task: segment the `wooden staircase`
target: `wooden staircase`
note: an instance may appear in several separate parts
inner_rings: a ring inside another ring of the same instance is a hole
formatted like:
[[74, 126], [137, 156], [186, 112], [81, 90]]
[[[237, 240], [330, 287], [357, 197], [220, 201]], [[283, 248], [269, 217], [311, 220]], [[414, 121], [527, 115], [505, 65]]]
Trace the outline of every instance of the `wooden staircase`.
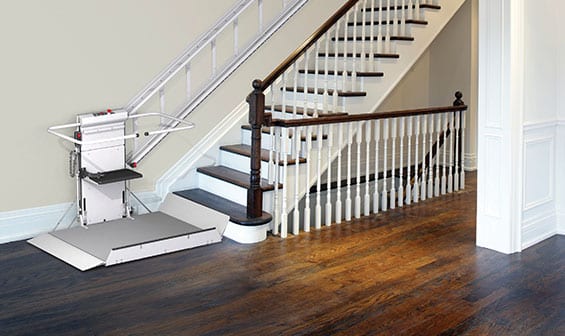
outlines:
[[[395, 14], [393, 18], [374, 18], [374, 13], [383, 12], [414, 11], [418, 8], [420, 12], [417, 17], [409, 18], [404, 17], [405, 31], [411, 32], [410, 26], [425, 27], [430, 23], [423, 18], [427, 11], [440, 11], [442, 6], [422, 1], [417, 5], [412, 1], [399, 1], [393, 3], [411, 3], [403, 5], [359, 8], [361, 4], [370, 4], [376, 2], [349, 0], [306, 44], [314, 45], [332, 25], [345, 15], [354, 17], [354, 21], [348, 21], [338, 30], [340, 35], [329, 38], [327, 43], [333, 45], [315, 49], [309, 60], [304, 58], [296, 69], [294, 85], [284, 80], [274, 81], [287, 70], [276, 69], [268, 78], [268, 82], [254, 83], [255, 91], [269, 90], [273, 100], [266, 103], [263, 96], [264, 112], [267, 118], [294, 119], [321, 118], [328, 116], [335, 117], [359, 112], [347, 109], [351, 100], [371, 101], [381, 99], [372, 97], [363, 88], [370, 81], [382, 80], [388, 74], [384, 71], [350, 66], [356, 62], [371, 60], [373, 62], [395, 62], [403, 56], [395, 51], [394, 43], [414, 43], [414, 37], [410, 35], [351, 33], [350, 29], [374, 27], [379, 28], [400, 24], [400, 18], [405, 14]], [[304, 146], [316, 147], [318, 141], [328, 140], [328, 134], [323, 128], [308, 141], [303, 133], [297, 142], [291, 132], [287, 134], [274, 134], [272, 128], [263, 126], [263, 120], [260, 116], [257, 120], [250, 120], [250, 125], [241, 125], [241, 143], [219, 146], [219, 161], [216, 165], [197, 168], [198, 188], [173, 192], [179, 196], [229, 215], [234, 228], [226, 229], [225, 236], [243, 243], [252, 243], [265, 239], [267, 231], [273, 228], [273, 215], [261, 210], [261, 216], [250, 215], [250, 203], [257, 204], [256, 193], [275, 194], [287, 184], [280, 175], [260, 178], [258, 168], [264, 173], [271, 171], [270, 162], [290, 170], [297, 165], [304, 165], [308, 158], [302, 155]], [[344, 48], [342, 44], [379, 43], [383, 41], [394, 46], [388, 51], [380, 47], [368, 48]], [[250, 170], [250, 160], [253, 156], [252, 138], [261, 138], [262, 148], [255, 153], [258, 159], [257, 165]], [[271, 150], [276, 143], [286, 148], [287, 157], [274, 158]], [[331, 64], [339, 64], [339, 68], [322, 69], [312, 60], [317, 57]], [[258, 200], [263, 209], [273, 209], [273, 196]], [[321, 102], [333, 99], [339, 104], [321, 106]], [[248, 100], [251, 107], [256, 103], [252, 92]], [[300, 59], [301, 55], [292, 55], [288, 58]], [[358, 13], [351, 14], [356, 8]]]

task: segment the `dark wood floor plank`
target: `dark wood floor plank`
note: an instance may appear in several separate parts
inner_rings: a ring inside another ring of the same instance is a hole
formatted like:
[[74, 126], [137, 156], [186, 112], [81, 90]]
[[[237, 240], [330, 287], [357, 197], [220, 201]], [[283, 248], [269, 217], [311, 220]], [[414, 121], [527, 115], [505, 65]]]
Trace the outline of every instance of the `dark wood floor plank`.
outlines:
[[0, 245], [0, 334], [15, 335], [395, 335], [564, 335], [565, 275], [565, 236], [556, 236], [515, 255], [504, 255], [475, 246], [476, 191], [472, 173], [469, 188], [464, 191], [319, 230], [282, 240], [271, 235], [265, 242], [252, 245], [242, 245], [226, 240], [218, 244], [83, 273], [23, 242]]

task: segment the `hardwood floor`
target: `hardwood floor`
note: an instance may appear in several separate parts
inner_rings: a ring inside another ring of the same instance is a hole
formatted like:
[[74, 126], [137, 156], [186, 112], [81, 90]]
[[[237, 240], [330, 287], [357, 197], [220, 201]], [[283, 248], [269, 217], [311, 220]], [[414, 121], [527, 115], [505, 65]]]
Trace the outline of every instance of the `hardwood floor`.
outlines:
[[97, 269], [83, 273], [23, 242], [0, 245], [0, 335], [565, 335], [565, 236], [556, 236], [518, 254], [510, 256], [475, 247], [475, 177], [471, 174], [468, 188], [461, 192], [346, 224], [339, 225], [284, 240], [274, 236], [262, 243], [250, 246], [240, 245], [225, 239], [223, 243], [122, 265]]

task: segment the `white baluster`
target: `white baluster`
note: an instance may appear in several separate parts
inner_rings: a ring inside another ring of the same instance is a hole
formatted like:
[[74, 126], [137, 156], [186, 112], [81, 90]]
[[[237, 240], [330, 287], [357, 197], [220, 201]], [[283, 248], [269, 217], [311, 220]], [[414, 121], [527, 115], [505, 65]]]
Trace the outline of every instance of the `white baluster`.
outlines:
[[406, 22], [406, 13], [408, 9], [406, 8], [407, 4], [407, 2], [406, 0], [402, 0], [402, 4], [401, 2], [402, 7], [400, 21], [401, 19], [400, 28], [400, 33], [398, 33], [402, 36], [408, 36], [408, 34]]
[[282, 195], [282, 199], [281, 228], [281, 237], [286, 238], [288, 234], [288, 197], [287, 193], [288, 189], [286, 185], [288, 181], [288, 150], [287, 145], [289, 136], [288, 132], [288, 128], [282, 128], [282, 148], [281, 155], [283, 160], [282, 175], [281, 179], [283, 184]]
[[287, 101], [287, 96], [286, 92], [287, 88], [287, 75], [285, 71], [282, 75], [281, 83], [282, 85], [283, 90], [282, 91], [281, 103], [282, 109], [281, 109], [283, 117], [285, 120], [287, 117], [286, 111]]
[[263, 0], [258, 0], [258, 20], [259, 30], [259, 34], [263, 33]]
[[383, 186], [381, 200], [382, 204], [381, 205], [382, 211], [386, 211], [388, 208], [388, 199], [387, 180], [388, 176], [387, 167], [388, 156], [387, 155], [387, 149], [389, 134], [389, 119], [385, 119], [383, 122], [383, 139], [384, 143], [383, 154]]
[[[323, 103], [322, 109], [324, 114], [327, 114], [329, 111], [329, 95], [328, 91], [329, 81], [329, 44], [330, 34], [328, 30], [325, 35], [325, 46], [324, 69], [324, 84]], [[318, 76], [318, 74], [315, 75]]]
[[390, 204], [389, 209], [396, 209], [396, 178], [395, 174], [396, 174], [395, 168], [396, 158], [396, 149], [397, 127], [397, 118], [393, 118], [391, 121], [392, 152], [391, 161], [391, 176], [392, 180], [391, 181], [390, 200]]
[[[376, 10], [375, 9], [375, 0], [371, 0], [371, 4], [370, 25], [370, 32], [369, 57], [368, 61], [371, 66], [372, 67], [368, 70], [377, 71], [376, 66], [376, 61], [375, 63], [374, 58], [375, 50], [374, 45], [380, 43], [377, 41], [375, 41], [375, 14]], [[380, 26], [379, 24], [378, 27]]]
[[460, 189], [460, 178], [459, 174], [460, 168], [459, 164], [460, 156], [460, 120], [460, 113], [458, 110], [455, 114], [455, 137], [456, 135], [455, 142], [455, 162], [454, 185], [454, 190], [457, 191]]
[[299, 235], [300, 213], [299, 205], [300, 197], [299, 198], [300, 191], [300, 158], [301, 136], [301, 127], [297, 127], [293, 129], [292, 135], [294, 140], [295, 173], [294, 200], [294, 208], [293, 227], [292, 231], [294, 235]]
[[[344, 31], [343, 52], [343, 64], [342, 85], [342, 90], [346, 92], [347, 84], [347, 68], [348, 70], [347, 62], [348, 58], [347, 56], [349, 43], [348, 42], [348, 20], [350, 12], [347, 12], [344, 18]], [[337, 87], [336, 86], [335, 91], [337, 91]], [[355, 55], [353, 55], [353, 58], [355, 58]]]
[[[315, 61], [315, 67], [314, 86], [314, 93], [313, 97], [314, 99], [315, 113], [314, 117], [318, 117], [319, 99], [319, 93], [318, 91], [320, 86], [319, 85], [319, 76], [318, 74], [320, 73], [319, 66], [319, 57], [316, 56], [314, 59]], [[319, 55], [319, 43], [320, 42], [316, 41], [314, 47], [315, 51], [315, 55]], [[305, 88], [306, 92], [307, 88]]]
[[187, 99], [190, 99], [192, 94], [191, 89], [192, 91], [191, 84], [191, 64], [190, 62], [185, 65], [185, 76], [186, 82], [185, 80], [186, 86], [186, 95]]
[[[364, 13], [361, 15], [362, 19], [361, 23], [362, 33], [361, 56], [360, 60], [361, 64], [361, 71], [364, 72], [366, 71], [366, 45], [367, 41], [366, 40], [367, 37], [366, 32], [366, 24], [365, 15]], [[362, 3], [362, 8], [366, 10], [367, 0], [363, 0]], [[355, 25], [357, 25], [357, 10], [355, 14], [356, 16], [355, 21]]]
[[337, 194], [335, 208], [336, 206], [335, 217], [337, 224], [341, 223], [342, 217], [342, 213], [341, 190], [341, 181], [342, 177], [341, 172], [342, 157], [343, 139], [343, 123], [339, 123], [338, 128], [338, 140], [337, 175]]
[[[309, 54], [307, 51], [305, 54], [304, 69], [303, 94], [303, 101], [302, 103], [304, 111], [303, 112], [303, 116], [305, 117], [307, 116], [308, 102], [308, 96], [307, 92], [308, 88], [309, 77], [308, 73], [309, 69]], [[315, 72], [314, 76], [318, 76], [317, 72], [316, 74]], [[293, 105], [298, 106], [298, 102]], [[317, 57], [316, 55], [313, 57]]]
[[[293, 92], [292, 109], [293, 119], [297, 119], [298, 97], [298, 79], [299, 75], [298, 66], [297, 62], [295, 62], [292, 68], [294, 80], [293, 83]], [[308, 95], [307, 94], [307, 89], [305, 85], [304, 90], [304, 96]]]
[[338, 70], [339, 72], [338, 63], [339, 43], [337, 42], [338, 40], [339, 34], [340, 20], [339, 19], [336, 25], [335, 35], [334, 52], [335, 55], [334, 60], [334, 88], [332, 98], [333, 111], [336, 112], [338, 111], [338, 98], [339, 100], [338, 92], [337, 87], [338, 89], [338, 79], [339, 81]]
[[306, 191], [305, 199], [304, 220], [304, 232], [310, 232], [311, 209], [310, 208], [310, 185], [311, 165], [310, 160], [311, 162], [312, 138], [312, 126], [308, 126], [306, 132], [306, 143], [305, 147], [306, 155], [306, 181], [305, 185]]
[[404, 198], [404, 182], [403, 177], [404, 161], [404, 150], [405, 124], [405, 118], [399, 118], [400, 128], [399, 126], [400, 149], [400, 155], [399, 176], [398, 199], [398, 206], [401, 207], [403, 206]]
[[[159, 92], [160, 112], [164, 114], [165, 112], [166, 114], [165, 97], [165, 92], [164, 88], [160, 88], [159, 91]], [[164, 119], [161, 121], [164, 122]]]
[[377, 37], [376, 41], [377, 47], [377, 53], [384, 53], [383, 30], [386, 26], [383, 22], [384, 18], [383, 3], [386, 0], [378, 0], [378, 6], [379, 10], [377, 14], [377, 20], [378, 24], [377, 31]]
[[464, 156], [465, 150], [465, 137], [466, 119], [466, 115], [465, 111], [461, 111], [461, 149], [460, 153], [461, 157], [460, 186], [459, 185], [460, 189], [465, 189], [465, 160]]
[[422, 119], [422, 166], [421, 170], [420, 193], [420, 200], [425, 200], [427, 195], [427, 176], [428, 170], [426, 164], [426, 156], [427, 134], [428, 130], [427, 126], [427, 122], [428, 116], [423, 114]]
[[281, 127], [275, 127], [274, 159], [276, 166], [274, 177], [274, 211], [275, 217], [273, 221], [274, 225], [272, 230], [274, 235], [279, 234], [279, 225], [281, 222], [281, 212], [279, 187], [280, 179], [280, 168], [279, 164], [280, 160], [281, 144]]
[[233, 40], [234, 54], [235, 56], [239, 55], [239, 18], [235, 18], [233, 22]]
[[450, 112], [452, 113], [449, 113], [449, 133], [450, 131], [449, 140], [450, 155], [449, 164], [449, 172], [448, 181], [447, 192], [449, 193], [453, 192], [453, 179], [454, 159], [454, 155], [453, 138], [455, 137], [454, 130], [454, 112]]
[[412, 188], [411, 167], [412, 145], [413, 123], [413, 117], [407, 117], [406, 122], [407, 120], [407, 140], [408, 144], [407, 153], [407, 164], [406, 187], [406, 204], [410, 205], [412, 198]]
[[[354, 8], [353, 31], [353, 43], [352, 41], [353, 49], [352, 65], [351, 80], [351, 91], [356, 91], [357, 69], [357, 56], [356, 58], [357, 52], [358, 43], [357, 38], [358, 38], [357, 33], [357, 15], [359, 8], [359, 3], [358, 1]], [[344, 87], [343, 91], [347, 91], [345, 87]]]
[[351, 159], [352, 137], [352, 123], [348, 123], [347, 142], [347, 187], [346, 192], [345, 213], [345, 217], [346, 221], [350, 221], [351, 219], [352, 208], [351, 191]]
[[323, 130], [321, 124], [317, 128], [317, 188], [316, 200], [315, 215], [315, 228], [320, 230], [322, 221], [321, 204], [321, 191], [322, 169], [322, 147], [323, 141], [321, 141]]
[[440, 153], [441, 155], [440, 148], [440, 143], [441, 121], [441, 114], [435, 114], [434, 117], [436, 120], [436, 153], [435, 158], [436, 170], [434, 182], [434, 196], [436, 197], [440, 195]]
[[446, 139], [448, 130], [448, 115], [446, 114], [442, 114], [442, 118], [443, 122], [442, 121], [443, 143], [443, 162], [441, 184], [441, 195], [445, 195], [447, 191], [447, 178], [446, 174], [447, 160], [447, 143]]
[[419, 151], [419, 142], [421, 126], [420, 119], [421, 121], [421, 116], [418, 115], [414, 117], [415, 119], [415, 146], [414, 153], [415, 151], [414, 168], [414, 175], [413, 182], [414, 180], [413, 191], [413, 199], [415, 203], [419, 202], [420, 197], [419, 180], [419, 176], [421, 171], [423, 171], [423, 163], [420, 167], [418, 155]]
[[[275, 150], [275, 141], [274, 127], [269, 127], [269, 135], [271, 143], [269, 154], [268, 177], [269, 184], [274, 184], [274, 174], [276, 173]], [[271, 84], [270, 89], [270, 100], [271, 102], [270, 107], [271, 111], [274, 111], [274, 84]]]
[[428, 188], [427, 197], [432, 199], [433, 195], [433, 172], [434, 174], [433, 160], [434, 156], [433, 155], [433, 149], [434, 141], [433, 143], [434, 136], [433, 138], [434, 130], [434, 115], [433, 114], [429, 115], [430, 122], [429, 127], [429, 138], [428, 167]]
[[361, 214], [361, 197], [360, 193], [361, 183], [361, 154], [362, 132], [362, 122], [358, 122], [357, 124], [356, 145], [357, 143], [356, 174], [356, 191], [354, 212], [355, 218], [360, 218]]
[[[162, 114], [166, 114], [165, 94], [165, 92], [164, 87], [163, 87], [159, 89], [159, 97], [160, 107], [160, 111]], [[163, 117], [161, 117], [160, 120], [160, 124], [164, 126], [166, 123], [170, 122], [170, 120]]]
[[[332, 158], [333, 136], [333, 126], [330, 124], [328, 127], [327, 156], [328, 167], [326, 172], [327, 176], [327, 194], [325, 210], [325, 225], [330, 227], [331, 223], [332, 215], [331, 192], [331, 180], [332, 176], [331, 171], [332, 173], [331, 166]], [[319, 134], [319, 141], [322, 142], [322, 134]]]
[[421, 19], [420, 2], [419, 0], [415, 0], [415, 19], [419, 20], [420, 19]]
[[366, 175], [365, 184], [364, 209], [364, 216], [368, 216], [370, 213], [370, 177], [369, 179], [370, 173], [370, 147], [372, 139], [371, 138], [371, 129], [372, 125], [369, 121], [365, 123], [366, 127], [365, 131], [366, 151], [366, 158], [365, 177]]
[[380, 130], [381, 124], [380, 120], [375, 120], [375, 164], [374, 174], [375, 174], [374, 188], [373, 199], [373, 213], [378, 213], [380, 204], [379, 203], [379, 190], [378, 186], [379, 176], [379, 154], [380, 136], [381, 132]]
[[386, 21], [387, 23], [385, 32], [386, 31], [385, 41], [386, 41], [385, 47], [385, 51], [390, 53], [392, 49], [391, 46], [391, 39], [392, 29], [393, 25], [389, 24], [392, 18], [392, 14], [393, 10], [391, 10], [391, 1], [393, 0], [388, 0], [387, 3], [388, 10], [386, 12]]
[[216, 39], [213, 39], [211, 42], [211, 73], [212, 73], [211, 77], [213, 77], [216, 75], [217, 69], [217, 43]]

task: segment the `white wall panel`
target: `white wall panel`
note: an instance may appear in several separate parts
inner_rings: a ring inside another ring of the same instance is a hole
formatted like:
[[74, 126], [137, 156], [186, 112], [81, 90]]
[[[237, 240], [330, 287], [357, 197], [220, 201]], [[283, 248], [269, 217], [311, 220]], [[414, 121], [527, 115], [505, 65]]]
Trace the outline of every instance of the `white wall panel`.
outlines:
[[[555, 169], [554, 162], [554, 136], [549, 137], [526, 139], [524, 149], [524, 164], [525, 168], [524, 175], [524, 197], [523, 201], [524, 211], [529, 210], [546, 203], [554, 201], [554, 173]], [[552, 126], [550, 131], [555, 132]]]

